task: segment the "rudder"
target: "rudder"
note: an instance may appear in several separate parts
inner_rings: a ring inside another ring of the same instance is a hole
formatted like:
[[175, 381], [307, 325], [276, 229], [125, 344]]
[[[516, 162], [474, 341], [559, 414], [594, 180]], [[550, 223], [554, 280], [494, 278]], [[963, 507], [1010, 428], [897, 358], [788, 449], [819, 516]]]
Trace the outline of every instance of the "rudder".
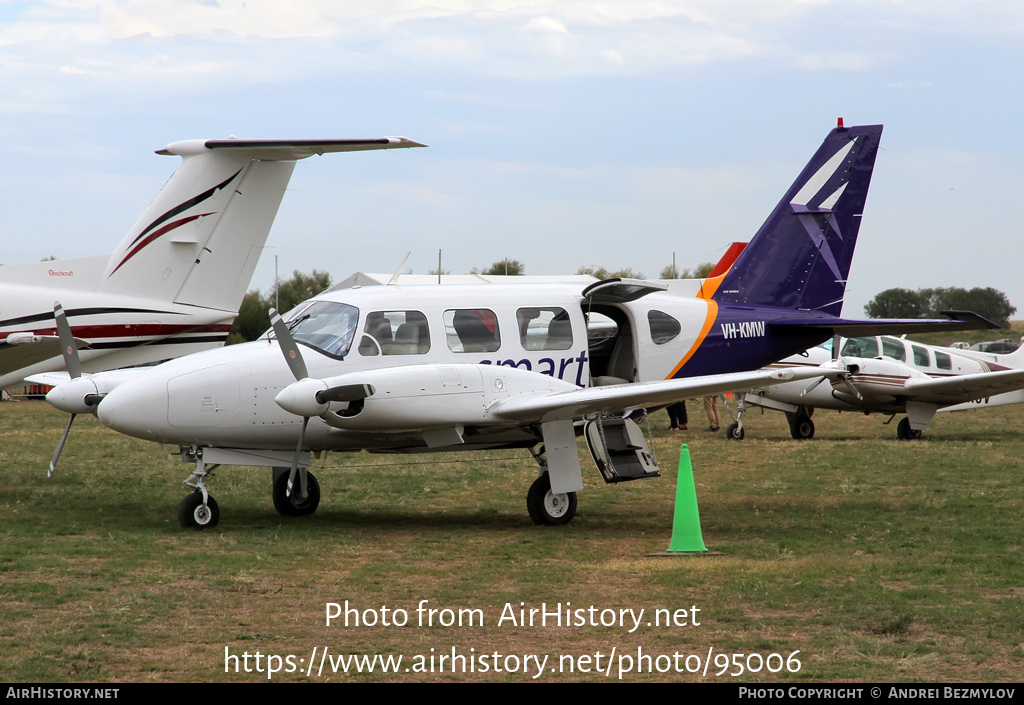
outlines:
[[819, 311], [839, 316], [882, 130], [881, 125], [834, 128], [731, 268], [717, 282], [708, 280], [703, 296], [719, 301]]

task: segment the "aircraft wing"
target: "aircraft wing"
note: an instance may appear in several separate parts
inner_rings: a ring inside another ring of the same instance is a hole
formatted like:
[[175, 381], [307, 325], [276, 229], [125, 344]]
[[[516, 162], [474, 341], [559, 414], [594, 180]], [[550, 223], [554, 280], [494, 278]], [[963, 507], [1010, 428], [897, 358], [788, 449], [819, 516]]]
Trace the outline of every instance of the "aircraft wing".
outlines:
[[24, 381], [30, 384], [37, 384], [46, 386], [55, 387], [59, 385], [70, 381], [72, 376], [67, 372], [46, 372], [27, 376]]
[[972, 400], [991, 396], [1024, 388], [1024, 370], [1007, 370], [994, 372], [960, 375], [941, 378], [914, 378], [907, 381], [904, 386], [904, 394], [915, 401], [942, 405], [959, 404]]
[[914, 333], [996, 329], [998, 325], [972, 312], [958, 311], [942, 311], [948, 319], [872, 319], [810, 318], [776, 319], [768, 323], [769, 327], [809, 330], [819, 330], [831, 335], [840, 335], [844, 337], [857, 337], [881, 335], [898, 335]]
[[[25, 333], [16, 333], [7, 337], [4, 341], [0, 341], [0, 375], [4, 375], [52, 358], [61, 356], [62, 352], [59, 338], [55, 335], [36, 335]], [[75, 342], [81, 350], [88, 347], [87, 341], [75, 338]]]
[[658, 406], [688, 398], [738, 391], [830, 375], [833, 371], [816, 368], [763, 370], [667, 380], [662, 381], [594, 387], [551, 393], [539, 393], [519, 396], [497, 403], [488, 410], [491, 415], [521, 422], [532, 421], [547, 422], [581, 417], [588, 414], [600, 412], [620, 412], [628, 409]]

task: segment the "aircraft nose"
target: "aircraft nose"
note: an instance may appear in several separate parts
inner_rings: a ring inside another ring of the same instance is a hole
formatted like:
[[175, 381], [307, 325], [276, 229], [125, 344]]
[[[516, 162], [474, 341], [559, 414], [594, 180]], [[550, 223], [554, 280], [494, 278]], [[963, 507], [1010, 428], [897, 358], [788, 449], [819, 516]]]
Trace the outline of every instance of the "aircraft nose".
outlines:
[[96, 409], [98, 417], [103, 424], [116, 431], [132, 436], [154, 441], [156, 432], [167, 425], [167, 397], [165, 384], [153, 384], [148, 381], [134, 380], [119, 386], [105, 396]]

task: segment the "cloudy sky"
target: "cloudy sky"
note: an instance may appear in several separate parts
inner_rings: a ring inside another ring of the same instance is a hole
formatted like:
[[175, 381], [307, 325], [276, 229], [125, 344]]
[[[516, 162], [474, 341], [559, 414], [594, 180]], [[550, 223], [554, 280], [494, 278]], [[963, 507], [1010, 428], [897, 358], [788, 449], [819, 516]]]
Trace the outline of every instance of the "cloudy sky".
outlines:
[[443, 249], [445, 269], [459, 274], [506, 257], [520, 259], [530, 274], [574, 273], [579, 266], [630, 267], [654, 278], [675, 257], [682, 268], [717, 259], [731, 240], [748, 240], [840, 115], [850, 124], [883, 123], [885, 128], [843, 313], [860, 317], [864, 303], [886, 287], [993, 286], [1024, 312], [1023, 238], [1017, 216], [1024, 180], [1013, 161], [1024, 156], [1024, 5], [1017, 0], [585, 0], [536, 2], [509, 0], [377, 0], [0, 0], [0, 206], [4, 264], [111, 252], [180, 160], [152, 153], [169, 142], [189, 138], [334, 138], [403, 135], [431, 145], [429, 149], [332, 155], [300, 161], [252, 285], [269, 288], [276, 254], [282, 271], [328, 269], [337, 281], [356, 271], [391, 272], [411, 249], [407, 268], [426, 274]]

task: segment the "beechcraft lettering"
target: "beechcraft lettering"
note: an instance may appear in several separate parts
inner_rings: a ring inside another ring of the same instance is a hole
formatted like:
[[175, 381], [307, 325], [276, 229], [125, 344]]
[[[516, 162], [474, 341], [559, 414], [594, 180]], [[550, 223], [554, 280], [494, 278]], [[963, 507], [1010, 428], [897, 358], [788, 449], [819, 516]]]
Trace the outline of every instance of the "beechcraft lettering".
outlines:
[[726, 339], [743, 338], [764, 337], [765, 333], [765, 321], [747, 321], [736, 323], [721, 323], [722, 337]]
[[[179, 505], [178, 518], [183, 528], [215, 527], [220, 512], [205, 483], [213, 466], [263, 466], [273, 468], [273, 502], [279, 512], [290, 517], [313, 514], [320, 501], [319, 483], [309, 469], [312, 452], [361, 450], [378, 453], [414, 453], [527, 448], [540, 467], [525, 502], [532, 520], [540, 524], [565, 524], [573, 518], [583, 483], [576, 436], [585, 436], [601, 478], [611, 483], [659, 476], [656, 461], [631, 413], [694, 397], [838, 375], [831, 366], [757, 370], [852, 327], [875, 332], [964, 329], [976, 327], [974, 319], [904, 322], [841, 319], [839, 315], [882, 127], [839, 127], [832, 131], [748, 245], [701, 283], [697, 297], [674, 293], [666, 283], [616, 278], [592, 284], [385, 285], [330, 289], [291, 311], [286, 319], [272, 313], [273, 331], [256, 341], [173, 360], [126, 379], [82, 378], [54, 388], [47, 400], [70, 413], [92, 412], [109, 428], [136, 437], [179, 446], [182, 458], [195, 466], [185, 484], [194, 489]], [[808, 238], [808, 227], [827, 220], [821, 239]], [[759, 338], [759, 345], [729, 345], [734, 338]], [[823, 238], [829, 246], [828, 262], [822, 262]], [[708, 335], [718, 321], [722, 335]]]

